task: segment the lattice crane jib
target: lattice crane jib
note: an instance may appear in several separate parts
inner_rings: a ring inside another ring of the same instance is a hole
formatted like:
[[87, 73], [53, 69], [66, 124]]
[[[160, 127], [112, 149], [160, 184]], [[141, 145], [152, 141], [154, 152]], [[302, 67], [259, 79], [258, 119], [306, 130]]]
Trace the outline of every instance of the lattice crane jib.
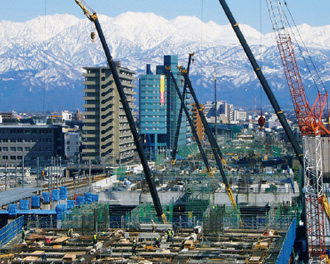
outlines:
[[290, 91], [300, 130], [303, 135], [316, 135], [318, 134], [325, 135], [330, 133], [322, 122], [323, 111], [326, 105], [328, 98], [327, 91], [323, 95], [319, 92], [313, 106], [310, 105], [307, 99], [301, 76], [295, 54], [294, 48], [289, 31], [289, 25], [281, 1], [277, 0], [267, 0], [268, 7], [277, 43], [278, 48], [284, 69], [287, 81]]
[[319, 91], [312, 108], [307, 99], [299, 69], [289, 31], [289, 24], [284, 11], [282, 2], [279, 0], [267, 0], [267, 3], [280, 55], [291, 95], [294, 108], [297, 118], [299, 127], [304, 139], [305, 154], [304, 157], [305, 179], [305, 195], [306, 217], [306, 226], [309, 251], [309, 256], [324, 259], [325, 245], [325, 211], [329, 219], [329, 205], [323, 190], [322, 153], [322, 143], [320, 135], [329, 135], [330, 133], [322, 123], [323, 111], [328, 100], [328, 95], [326, 91], [323, 95]]

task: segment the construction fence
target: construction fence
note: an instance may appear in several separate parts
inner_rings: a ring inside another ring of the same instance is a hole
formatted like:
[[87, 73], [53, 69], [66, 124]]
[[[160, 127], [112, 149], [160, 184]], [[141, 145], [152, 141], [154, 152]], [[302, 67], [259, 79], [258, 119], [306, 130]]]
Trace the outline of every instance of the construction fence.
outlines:
[[22, 232], [23, 225], [24, 219], [23, 221], [23, 216], [20, 217], [14, 220], [5, 226], [0, 230], [0, 248], [1, 248], [9, 242], [17, 235]]

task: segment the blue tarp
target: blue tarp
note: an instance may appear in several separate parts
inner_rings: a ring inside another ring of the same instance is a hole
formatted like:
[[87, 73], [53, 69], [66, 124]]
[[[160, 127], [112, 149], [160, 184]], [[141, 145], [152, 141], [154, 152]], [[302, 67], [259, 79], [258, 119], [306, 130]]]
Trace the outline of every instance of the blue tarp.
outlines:
[[63, 219], [63, 215], [66, 210], [66, 205], [64, 204], [58, 204], [56, 207], [57, 219], [61, 220]]
[[66, 186], [62, 186], [61, 188], [60, 186], [60, 200], [66, 200], [67, 198], [67, 187]]
[[17, 212], [18, 208], [17, 204], [9, 204], [8, 207], [8, 215], [17, 215]]
[[75, 207], [75, 200], [67, 200], [67, 209], [69, 210]]
[[87, 204], [91, 204], [93, 200], [92, 199], [92, 194], [88, 192], [86, 192], [85, 195], [85, 200]]
[[40, 208], [40, 196], [32, 196], [31, 199], [31, 207], [34, 208]]
[[45, 204], [49, 204], [50, 202], [50, 193], [48, 192], [43, 192], [42, 195], [43, 199], [43, 203]]
[[30, 201], [28, 200], [20, 200], [20, 210], [29, 210], [30, 208], [29, 209]]
[[96, 194], [92, 194], [92, 202], [97, 202], [99, 200], [99, 196]]
[[52, 201], [59, 201], [59, 190], [58, 189], [54, 189], [53, 191], [52, 189]]
[[77, 196], [76, 199], [76, 203], [77, 201], [76, 205], [79, 206], [83, 205], [85, 202], [85, 197], [83, 196]]
[[[30, 214], [41, 215], [52, 215], [56, 214], [56, 211], [54, 210], [44, 210], [36, 209], [32, 209], [30, 210], [17, 210], [15, 211], [17, 215], [23, 215], [27, 214], [32, 215]], [[9, 212], [6, 210], [0, 210], [0, 215], [8, 214], [9, 216]]]
[[35, 215], [52, 215], [56, 214], [56, 211], [54, 210], [45, 210], [33, 209], [31, 210], [17, 210], [17, 214], [22, 215], [28, 214], [30, 215], [34, 214]]

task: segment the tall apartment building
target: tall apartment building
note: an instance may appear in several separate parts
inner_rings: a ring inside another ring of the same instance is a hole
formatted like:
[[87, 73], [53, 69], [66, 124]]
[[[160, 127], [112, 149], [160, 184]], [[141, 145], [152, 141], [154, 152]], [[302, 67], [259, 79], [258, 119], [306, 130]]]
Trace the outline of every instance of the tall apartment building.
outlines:
[[[84, 115], [85, 115], [82, 138], [83, 138], [83, 143], [82, 160], [91, 160], [97, 162], [104, 162], [112, 164], [128, 164], [133, 161], [135, 149], [135, 145], [126, 116], [121, 103], [120, 98], [111, 71], [109, 67], [84, 67], [85, 72], [83, 75], [85, 79], [84, 83], [85, 87], [84, 91], [85, 95], [84, 97], [85, 103], [83, 106], [85, 109]], [[134, 88], [137, 86], [132, 83], [135, 79], [135, 72], [123, 67], [117, 62], [116, 64], [118, 73], [132, 113], [134, 117], [134, 110], [136, 107], [134, 103], [135, 99], [134, 97], [135, 93]]]
[[[176, 82], [181, 92], [183, 91], [183, 77], [178, 75], [178, 56], [165, 55], [164, 58], [164, 65], [160, 65], [156, 67], [156, 74], [153, 74], [150, 69], [150, 64], [147, 68], [146, 74], [140, 76], [140, 103], [139, 108], [140, 128], [140, 132], [145, 148], [151, 150], [152, 155], [155, 155], [158, 149], [161, 148], [172, 149], [174, 145], [179, 113], [181, 102], [178, 96], [173, 82], [170, 77], [166, 72], [165, 67], [171, 66], [171, 70], [176, 79]], [[178, 146], [184, 146], [192, 141], [191, 129], [183, 111], [178, 142]], [[186, 100], [186, 104], [191, 112], [190, 100], [190, 96], [187, 94]]]

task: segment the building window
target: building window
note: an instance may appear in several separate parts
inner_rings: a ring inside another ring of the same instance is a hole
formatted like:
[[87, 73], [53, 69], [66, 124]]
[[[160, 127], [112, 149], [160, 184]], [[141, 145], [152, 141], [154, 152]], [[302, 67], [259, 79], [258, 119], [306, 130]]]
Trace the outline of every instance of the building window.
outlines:
[[17, 151], [23, 151], [23, 147], [17, 147]]
[[12, 156], [14, 155], [10, 156], [10, 160], [16, 160], [16, 156]]
[[8, 151], [8, 147], [3, 147], [3, 151]]
[[16, 147], [10, 147], [10, 151], [16, 151]]
[[2, 160], [8, 160], [8, 156], [6, 155], [5, 154], [2, 158], [4, 159]]

